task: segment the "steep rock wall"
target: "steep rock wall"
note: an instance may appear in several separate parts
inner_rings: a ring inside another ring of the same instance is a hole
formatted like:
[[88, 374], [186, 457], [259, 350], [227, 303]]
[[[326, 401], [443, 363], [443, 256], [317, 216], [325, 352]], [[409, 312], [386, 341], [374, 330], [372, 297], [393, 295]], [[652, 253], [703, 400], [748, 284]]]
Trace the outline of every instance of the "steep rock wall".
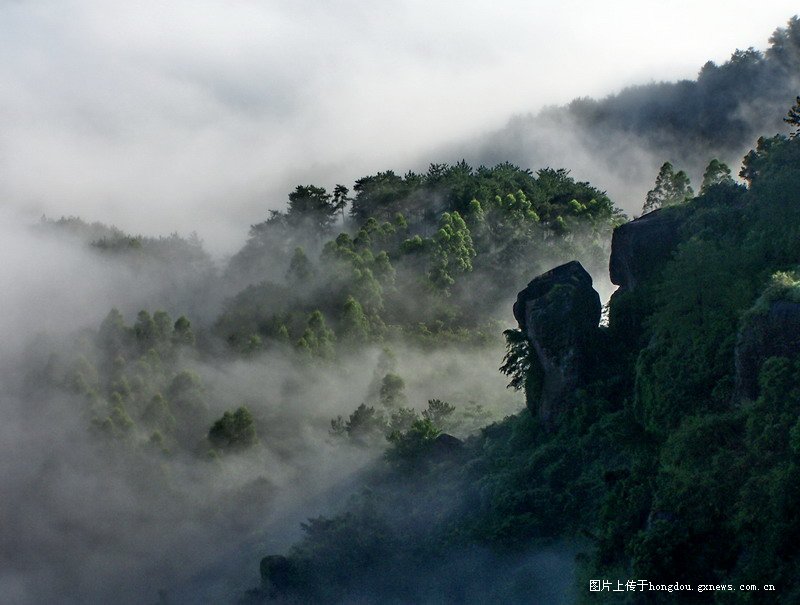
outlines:
[[588, 369], [590, 348], [598, 329], [601, 312], [600, 295], [592, 288], [592, 278], [579, 262], [573, 261], [551, 270], [535, 278], [518, 295], [514, 308], [514, 316], [531, 346], [543, 377], [535, 393], [527, 392], [526, 397], [529, 408], [547, 424], [551, 424], [563, 410], [566, 397], [583, 383]]

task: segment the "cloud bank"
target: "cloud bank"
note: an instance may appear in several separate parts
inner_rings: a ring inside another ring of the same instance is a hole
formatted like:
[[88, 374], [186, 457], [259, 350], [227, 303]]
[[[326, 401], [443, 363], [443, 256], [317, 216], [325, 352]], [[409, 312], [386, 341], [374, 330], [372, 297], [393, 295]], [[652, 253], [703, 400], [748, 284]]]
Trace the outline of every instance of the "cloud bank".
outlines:
[[0, 32], [5, 44], [0, 74], [0, 202], [36, 216], [78, 215], [153, 234], [198, 231], [214, 253], [230, 253], [243, 241], [248, 224], [262, 220], [268, 208], [282, 208], [286, 194], [300, 181], [331, 186], [379, 169], [423, 168], [430, 161], [457, 161], [429, 155], [444, 142], [502, 126], [510, 115], [585, 95], [602, 95], [634, 82], [691, 77], [707, 59], [724, 60], [735, 46], [764, 45], [770, 33], [796, 10], [791, 2], [762, 2], [756, 14], [747, 2], [668, 3], [617, 0], [600, 4], [509, 1], [490, 8], [479, 2], [398, 2], [388, 6], [352, 1], [327, 5], [311, 2], [146, 1], [134, 3], [69, 0], [44, 2], [0, 2]]

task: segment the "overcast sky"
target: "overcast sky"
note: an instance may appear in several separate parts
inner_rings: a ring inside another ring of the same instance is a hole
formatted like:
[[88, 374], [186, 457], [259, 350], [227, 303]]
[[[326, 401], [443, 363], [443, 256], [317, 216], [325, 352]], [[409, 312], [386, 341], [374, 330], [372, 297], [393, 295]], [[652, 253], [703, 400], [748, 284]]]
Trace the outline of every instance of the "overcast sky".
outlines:
[[423, 2], [144, 0], [64, 0], [31, 2], [0, 0], [0, 202], [31, 217], [75, 215], [153, 234], [197, 231], [215, 254], [230, 253], [243, 242], [249, 224], [264, 219], [268, 208], [281, 208], [294, 184], [313, 182], [329, 187], [380, 169], [422, 168], [429, 161], [454, 161], [460, 158], [426, 157], [427, 150], [446, 141], [500, 126], [512, 115], [585, 95], [602, 96], [629, 84], [693, 77], [707, 59], [723, 62], [735, 48], [765, 48], [773, 30], [798, 11], [795, 2], [773, 0], [654, 1], [631, 0], [589, 1]]

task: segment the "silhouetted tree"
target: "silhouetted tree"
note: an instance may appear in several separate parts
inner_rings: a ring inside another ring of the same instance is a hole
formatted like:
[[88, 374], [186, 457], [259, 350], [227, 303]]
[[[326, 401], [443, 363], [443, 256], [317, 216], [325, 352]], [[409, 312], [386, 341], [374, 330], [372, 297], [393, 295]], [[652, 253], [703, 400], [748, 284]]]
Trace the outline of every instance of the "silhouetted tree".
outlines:
[[690, 185], [690, 180], [683, 170], [675, 172], [671, 162], [665, 162], [661, 167], [656, 179], [654, 188], [648, 191], [642, 212], [647, 213], [662, 207], [683, 203], [693, 197], [694, 193]]
[[422, 412], [422, 417], [428, 420], [430, 420], [433, 425], [439, 429], [443, 429], [450, 415], [455, 411], [455, 407], [448, 403], [438, 399], [432, 399], [428, 401], [428, 408]]
[[334, 216], [341, 209], [324, 188], [311, 185], [306, 186], [298, 186], [289, 196], [288, 209], [286, 214], [287, 222], [292, 226], [308, 225], [320, 234], [328, 232], [334, 221]]
[[705, 194], [711, 186], [718, 185], [733, 185], [734, 181], [731, 176], [731, 169], [725, 164], [716, 159], [712, 159], [705, 170], [700, 190], [701, 195]]
[[345, 213], [345, 209], [348, 203], [352, 201], [352, 198], [348, 197], [349, 189], [343, 185], [339, 184], [336, 184], [333, 191], [333, 198], [332, 203], [335, 210], [341, 212], [342, 217], [342, 221], [344, 224]]

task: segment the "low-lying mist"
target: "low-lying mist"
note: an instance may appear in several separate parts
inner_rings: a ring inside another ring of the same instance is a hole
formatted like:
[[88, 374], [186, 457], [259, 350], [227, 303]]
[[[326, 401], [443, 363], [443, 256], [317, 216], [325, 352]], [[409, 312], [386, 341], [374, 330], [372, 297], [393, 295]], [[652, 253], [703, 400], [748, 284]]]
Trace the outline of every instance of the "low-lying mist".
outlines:
[[[226, 411], [245, 405], [253, 415], [259, 443], [249, 450], [215, 457], [175, 447], [150, 447], [147, 434], [137, 428], [123, 439], [103, 438], [91, 429], [91, 409], [84, 396], [65, 388], [75, 358], [102, 359], [95, 344], [99, 325], [112, 306], [119, 307], [127, 323], [154, 301], [165, 301], [171, 313], [213, 302], [170, 296], [176, 285], [169, 275], [131, 262], [125, 255], [109, 256], [77, 238], [49, 231], [45, 226], [20, 224], [6, 215], [2, 237], [3, 281], [16, 287], [2, 290], [2, 426], [0, 440], [2, 520], [0, 589], [6, 603], [156, 603], [161, 589], [169, 602], [220, 602], [257, 583], [257, 561], [262, 552], [284, 550], [300, 536], [299, 523], [310, 515], [336, 510], [354, 475], [380, 457], [384, 448], [347, 443], [330, 435], [331, 419], [349, 414], [374, 391], [382, 347], [366, 347], [334, 362], [307, 360], [290, 349], [269, 350], [246, 358], [217, 357], [186, 349], [171, 364], [199, 375], [205, 404], [205, 430]], [[522, 404], [496, 370], [502, 357], [502, 341], [486, 349], [441, 348], [427, 351], [411, 345], [394, 346], [394, 372], [403, 378], [408, 405], [422, 411], [429, 398], [443, 399], [460, 408], [480, 403], [483, 412], [476, 424], [516, 412]], [[196, 441], [205, 441], [205, 432], [198, 431]]]
[[[114, 77], [148, 84], [161, 92], [156, 119], [140, 106], [130, 107], [131, 131], [116, 108], [99, 121], [100, 106], [82, 107], [88, 93], [71, 86], [64, 108], [53, 98], [38, 109], [46, 123], [68, 123], [52, 137], [38, 121], [27, 147], [22, 144], [37, 113], [17, 123], [10, 137], [22, 151], [10, 165], [16, 173], [0, 189], [10, 200], [0, 211], [0, 592], [4, 603], [224, 603], [246, 597], [267, 598], [257, 564], [264, 555], [302, 552], [317, 523], [373, 502], [372, 488], [385, 499], [362, 517], [397, 535], [424, 539], [428, 527], [468, 505], [459, 489], [473, 478], [470, 461], [458, 459], [432, 481], [396, 470], [426, 447], [490, 449], [533, 434], [523, 420], [492, 425], [523, 410], [523, 401], [498, 370], [507, 349], [502, 330], [512, 327], [511, 303], [530, 278], [575, 258], [589, 271], [604, 302], [614, 290], [607, 273], [611, 231], [638, 211], [661, 163], [670, 159], [696, 179], [712, 156], [732, 164], [759, 133], [782, 129], [780, 118], [798, 85], [798, 20], [774, 35], [767, 53], [736, 52], [727, 64], [704, 66], [697, 80], [629, 89], [600, 101], [585, 100], [514, 119], [502, 130], [442, 147], [436, 137], [412, 144], [406, 131], [395, 155], [366, 117], [358, 134], [339, 147], [340, 127], [325, 130], [327, 111], [293, 113], [291, 99], [316, 92], [281, 63], [266, 70], [287, 87], [228, 88], [227, 62], [176, 76], [170, 69], [192, 45], [175, 42], [170, 60], [139, 73], [141, 56], [116, 47], [126, 66]], [[398, 554], [399, 568], [379, 560], [347, 602], [572, 602], [578, 545], [562, 543], [504, 551], [472, 542], [455, 548]], [[263, 216], [293, 185], [297, 171], [321, 184], [340, 174], [355, 180], [355, 169], [389, 159], [416, 157], [423, 144], [445, 149], [434, 157], [468, 158], [476, 164], [431, 164], [418, 173], [400, 167], [357, 179], [353, 187], [300, 185], [289, 195], [289, 208]], [[54, 43], [76, 51], [82, 64], [110, 40], [88, 20], [80, 31], [93, 33], [85, 44], [62, 33]], [[43, 35], [49, 21], [8, 3], [0, 7]], [[72, 205], [87, 216], [31, 221], [31, 214]], [[139, 236], [89, 220], [111, 216], [133, 229], [154, 228]], [[44, 85], [14, 88], [15, 108]], [[145, 55], [164, 51], [159, 31], [152, 31]], [[529, 463], [559, 474], [546, 452]], [[21, 50], [12, 73], [36, 60]], [[368, 159], [341, 168], [373, 147], [382, 149]], [[285, 116], [291, 126], [304, 125], [298, 134], [279, 129]], [[74, 157], [65, 152], [77, 139], [86, 144]], [[383, 593], [382, 574], [393, 574], [390, 593]], [[157, 145], [171, 120], [181, 126]], [[507, 538], [501, 525], [485, 542]], [[134, 162], [115, 166], [133, 148]], [[0, 81], [16, 79], [0, 69]]]

